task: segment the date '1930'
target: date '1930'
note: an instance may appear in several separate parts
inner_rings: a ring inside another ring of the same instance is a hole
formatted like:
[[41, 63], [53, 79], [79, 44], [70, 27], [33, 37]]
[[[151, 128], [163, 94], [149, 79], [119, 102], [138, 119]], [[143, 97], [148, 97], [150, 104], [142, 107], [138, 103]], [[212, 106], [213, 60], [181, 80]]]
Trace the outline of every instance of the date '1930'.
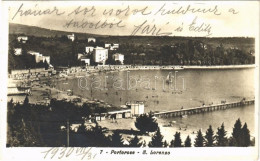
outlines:
[[54, 159], [54, 158], [58, 159], [67, 158], [71, 156], [74, 157], [82, 157], [80, 158], [81, 160], [85, 159], [90, 160], [95, 158], [96, 156], [96, 154], [92, 153], [91, 149], [93, 148], [89, 147], [91, 148], [82, 147], [78, 147], [76, 148], [72, 147], [66, 148], [68, 147], [53, 147], [46, 151], [42, 152], [42, 153], [46, 154], [44, 155], [44, 159], [51, 158], [49, 159]]

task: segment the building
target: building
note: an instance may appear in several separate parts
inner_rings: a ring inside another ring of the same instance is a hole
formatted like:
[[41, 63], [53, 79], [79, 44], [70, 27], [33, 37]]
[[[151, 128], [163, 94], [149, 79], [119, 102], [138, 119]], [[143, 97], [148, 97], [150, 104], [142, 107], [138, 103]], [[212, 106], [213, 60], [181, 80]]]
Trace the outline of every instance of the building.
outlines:
[[42, 58], [41, 59], [42, 56], [43, 55], [38, 52], [32, 51], [28, 51], [28, 54], [36, 56], [35, 57], [36, 64], [37, 63], [41, 62]]
[[119, 48], [119, 44], [113, 44], [113, 49], [118, 49]]
[[73, 34], [71, 35], [67, 35], [67, 38], [72, 41], [76, 40], [75, 39], [75, 35]]
[[38, 56], [42, 55], [38, 52], [32, 51], [28, 51], [28, 54]]
[[139, 56], [145, 56], [147, 54], [143, 53], [140, 53]]
[[30, 94], [30, 88], [28, 87], [8, 87], [8, 93], [7, 94], [8, 96], [13, 95], [25, 95]]
[[27, 43], [25, 42], [29, 39], [28, 38], [27, 36], [18, 36], [17, 38], [18, 42]]
[[123, 109], [125, 110], [112, 111], [108, 112], [109, 117], [112, 119], [126, 118], [130, 118], [131, 116], [131, 110], [129, 109]]
[[110, 49], [111, 45], [112, 44], [105, 44], [105, 48], [108, 49]]
[[111, 50], [117, 50], [119, 48], [119, 44], [105, 44], [105, 48]]
[[90, 59], [86, 58], [85, 59], [81, 59], [82, 62], [83, 60], [88, 67], [90, 64]]
[[90, 53], [93, 52], [94, 48], [95, 47], [89, 46], [87, 46], [85, 50], [86, 53]]
[[95, 114], [95, 120], [98, 121], [104, 121], [105, 119], [105, 114], [100, 114], [102, 115], [97, 114], [96, 116]]
[[14, 54], [17, 55], [21, 55], [22, 53], [22, 49], [20, 48], [15, 48], [14, 50]]
[[108, 49], [106, 49], [102, 47], [96, 47], [95, 49], [94, 47], [93, 59], [94, 57], [94, 62], [105, 65], [105, 62], [108, 58]]
[[84, 54], [78, 53], [77, 57], [78, 61], [83, 55]]
[[38, 52], [32, 51], [28, 51], [28, 54], [34, 55], [35, 57], [36, 64], [37, 63], [42, 62], [46, 62], [45, 61], [49, 64], [50, 64], [50, 56], [44, 56]]
[[111, 50], [117, 50], [119, 48], [119, 44], [111, 44], [110, 49]]
[[93, 42], [94, 42], [95, 44], [96, 40], [95, 38], [88, 38], [88, 43], [92, 41]]
[[117, 54], [113, 54], [112, 58], [116, 61], [120, 61], [122, 65], [124, 62], [124, 55], [119, 53], [115, 53]]
[[131, 107], [131, 115], [133, 116], [137, 116], [143, 114], [144, 114], [144, 103], [142, 102], [138, 102], [140, 101], [137, 102], [132, 104], [128, 104], [126, 105]]
[[42, 61], [45, 62], [46, 61], [50, 66], [50, 56], [42, 56]]
[[81, 60], [82, 62], [83, 60], [88, 67], [90, 64], [90, 59], [85, 57], [82, 57]]

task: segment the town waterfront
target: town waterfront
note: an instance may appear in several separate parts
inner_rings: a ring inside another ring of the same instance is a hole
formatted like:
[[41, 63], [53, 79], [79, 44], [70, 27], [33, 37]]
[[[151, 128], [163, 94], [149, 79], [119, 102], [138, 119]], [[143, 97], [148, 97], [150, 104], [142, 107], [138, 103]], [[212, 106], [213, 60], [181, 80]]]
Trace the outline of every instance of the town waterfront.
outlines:
[[[64, 94], [68, 90], [73, 90], [73, 95], [92, 100], [97, 100], [116, 106], [124, 105], [127, 102], [143, 101], [145, 105], [145, 112], [154, 111], [161, 111], [176, 110], [211, 104], [219, 104], [223, 101], [230, 102], [238, 102], [244, 98], [249, 99], [254, 99], [254, 68], [246, 68], [244, 69], [196, 69], [174, 70], [143, 70], [125, 71], [107, 72], [93, 73], [91, 74], [81, 73], [81, 77], [74, 77], [67, 79], [60, 79], [52, 78], [52, 86], [54, 85], [57, 90], [52, 90], [51, 97], [60, 99], [68, 97]], [[177, 130], [183, 133], [183, 139], [188, 135], [195, 136], [197, 130], [201, 129], [204, 133], [210, 124], [215, 129], [224, 123], [229, 135], [230, 135], [235, 121], [240, 118], [242, 122], [246, 122], [251, 133], [251, 136], [255, 136], [255, 105], [245, 106], [199, 114], [191, 115], [185, 118], [176, 117], [162, 118], [158, 118], [159, 125], [166, 139], [171, 137]], [[111, 130], [115, 128], [130, 129], [135, 129], [134, 119], [120, 119], [116, 125], [107, 121], [101, 121], [99, 124]], [[36, 91], [32, 91], [33, 95], [29, 96], [29, 100], [35, 102], [44, 99], [44, 96]], [[172, 85], [165, 83], [166, 77], [171, 72], [173, 79]], [[9, 101], [12, 97], [15, 101], [20, 100], [24, 100], [25, 96], [10, 96]], [[176, 122], [172, 127], [163, 127], [170, 122]], [[81, 79], [83, 87], [89, 87], [88, 89], [78, 86]], [[96, 80], [91, 89], [92, 80]], [[97, 84], [97, 80], [103, 80]], [[175, 86], [176, 79], [176, 88]]]
[[[122, 149], [112, 150], [110, 155], [106, 149], [97, 149], [103, 147], [131, 147], [138, 156], [144, 155], [158, 156], [174, 154], [172, 148], [189, 147], [244, 147], [257, 148], [258, 125], [258, 77], [259, 64], [256, 60], [260, 54], [257, 49], [258, 39], [255, 24], [251, 25], [255, 20], [247, 18], [247, 14], [256, 16], [257, 10], [252, 3], [235, 6], [227, 4], [223, 7], [219, 4], [210, 4], [201, 6], [197, 4], [157, 4], [88, 4], [56, 4], [52, 6], [43, 4], [24, 4], [6, 4], [9, 12], [5, 15], [11, 18], [6, 25], [6, 41], [5, 53], [7, 58], [2, 64], [7, 64], [7, 88], [1, 91], [7, 91], [6, 129], [6, 147], [71, 147], [68, 156], [74, 147], [94, 147], [93, 155], [120, 156]], [[234, 22], [225, 23], [227, 16], [233, 16]], [[52, 149], [41, 153], [49, 154], [58, 150]], [[240, 20], [244, 20], [242, 26], [235, 28]], [[121, 154], [125, 154], [128, 159], [130, 155], [127, 150]], [[31, 17], [41, 16], [34, 22]], [[250, 13], [243, 8], [252, 8]], [[226, 32], [216, 30], [226, 28]], [[87, 151], [86, 157], [92, 151]], [[195, 155], [201, 156], [197, 151]], [[54, 7], [54, 11], [49, 10]]]

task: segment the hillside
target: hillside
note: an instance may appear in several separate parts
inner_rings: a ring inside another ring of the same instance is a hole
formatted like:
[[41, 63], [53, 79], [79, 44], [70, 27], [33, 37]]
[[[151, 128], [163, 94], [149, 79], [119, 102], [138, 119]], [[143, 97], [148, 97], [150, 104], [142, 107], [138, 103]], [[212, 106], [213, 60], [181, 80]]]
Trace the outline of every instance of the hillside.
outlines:
[[[253, 38], [237, 37], [219, 37], [215, 38], [199, 37], [177, 37], [173, 36], [169, 37], [141, 36], [116, 36], [98, 35], [86, 33], [76, 33], [74, 32], [78, 39], [80, 40], [84, 40], [88, 38], [89, 37], [94, 37], [103, 42], [108, 43], [132, 44], [139, 45], [145, 45], [149, 44], [154, 47], [164, 45], [170, 45], [178, 43], [184, 43], [188, 41], [188, 40], [199, 41], [215, 47], [219, 46], [221, 43], [225, 45], [226, 48], [233, 47], [237, 47], [244, 50], [249, 51], [254, 50], [255, 43], [255, 39]], [[37, 27], [10, 23], [9, 26], [9, 34], [14, 35], [24, 34], [25, 35], [39, 37], [53, 37], [57, 36], [60, 37], [63, 35], [67, 35], [73, 33], [71, 32], [53, 30]]]
[[[51, 64], [55, 66], [77, 66], [82, 64], [82, 62], [76, 58], [78, 53], [85, 53], [85, 46], [105, 46], [105, 43], [119, 43], [119, 49], [115, 51], [110, 49], [109, 53], [110, 56], [116, 52], [124, 54], [125, 56], [124, 64], [143, 65], [231, 65], [254, 64], [255, 57], [254, 59], [255, 39], [253, 38], [237, 37], [215, 38], [195, 37], [172, 37], [168, 36], [164, 37], [146, 36], [115, 36], [93, 35], [85, 33], [74, 33], [78, 39], [72, 42], [65, 35], [72, 34], [68, 32], [52, 30], [36, 27], [14, 24], [10, 24], [9, 43], [9, 71], [12, 69], [23, 69], [24, 67], [31, 68], [37, 65], [33, 61], [28, 67], [27, 65], [31, 58], [26, 56], [26, 51], [35, 51], [51, 58]], [[23, 34], [28, 36], [28, 41], [24, 44], [17, 41], [17, 35]], [[25, 54], [18, 56], [14, 55], [14, 48], [22, 48]], [[96, 38], [96, 42], [94, 43], [87, 40], [90, 36]], [[113, 63], [108, 61], [108, 64], [114, 65]]]
[[[54, 37], [56, 36], [61, 37], [63, 35], [67, 35], [73, 33], [71, 32], [62, 31], [47, 29], [34, 26], [30, 26], [24, 25], [19, 24], [9, 23], [9, 34], [12, 34], [17, 35], [22, 34], [30, 36], [41, 37]], [[77, 33], [77, 36], [82, 39], [84, 39], [88, 37], [95, 37], [99, 35], [97, 35], [85, 33]]]

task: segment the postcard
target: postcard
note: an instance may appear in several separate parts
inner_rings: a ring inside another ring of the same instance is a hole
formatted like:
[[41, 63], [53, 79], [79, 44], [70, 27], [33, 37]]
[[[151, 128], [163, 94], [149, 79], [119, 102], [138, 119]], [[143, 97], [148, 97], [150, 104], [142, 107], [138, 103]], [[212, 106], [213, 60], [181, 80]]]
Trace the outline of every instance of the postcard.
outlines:
[[2, 25], [1, 48], [1, 102], [1, 160], [140, 160], [258, 160], [259, 66], [259, 1], [1, 1], [1, 21]]

